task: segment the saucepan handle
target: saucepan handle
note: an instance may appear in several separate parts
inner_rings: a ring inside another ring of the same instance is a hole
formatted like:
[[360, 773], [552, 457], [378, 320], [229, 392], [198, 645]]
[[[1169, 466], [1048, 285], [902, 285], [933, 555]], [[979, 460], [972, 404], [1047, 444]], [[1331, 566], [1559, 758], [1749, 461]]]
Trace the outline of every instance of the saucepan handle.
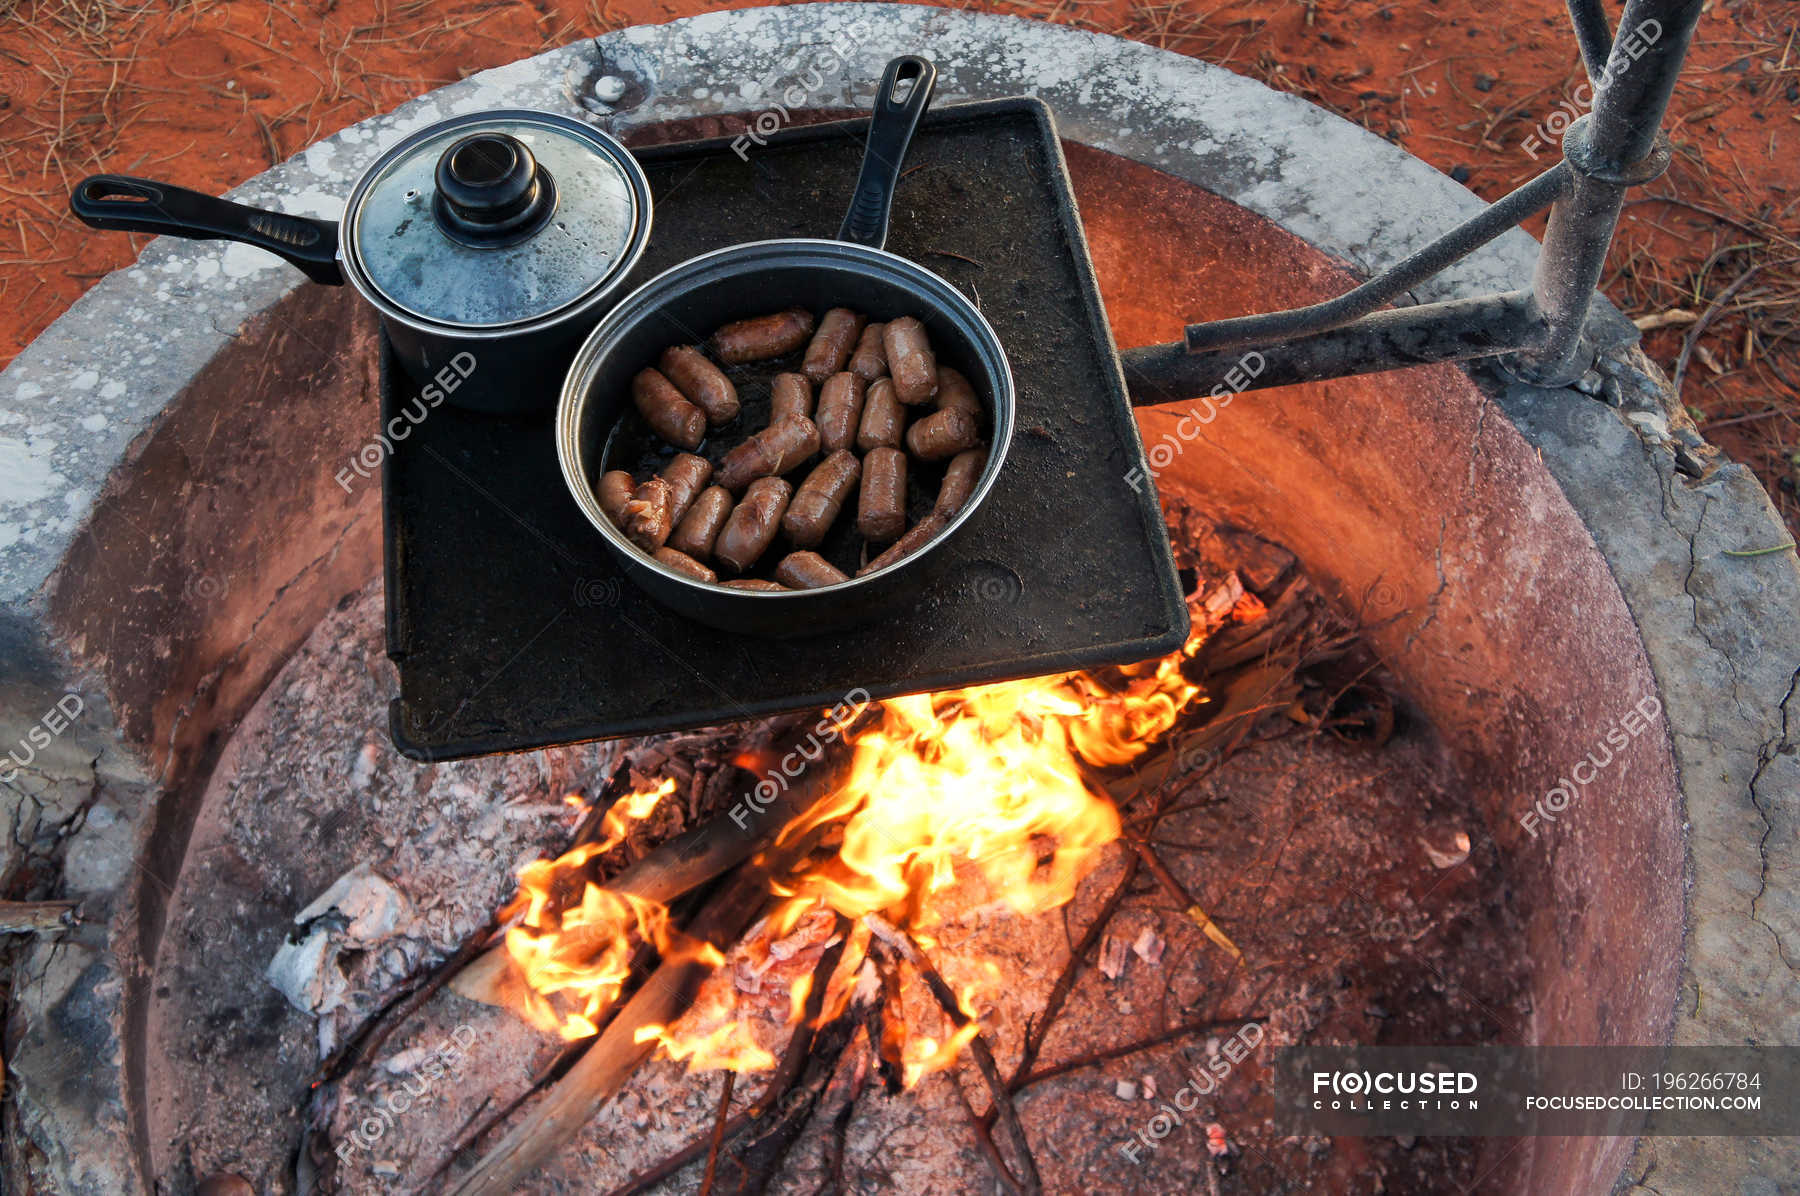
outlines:
[[163, 183], [130, 176], [101, 174], [82, 179], [70, 196], [70, 209], [78, 219], [97, 229], [139, 231], [201, 240], [224, 239], [246, 243], [278, 255], [302, 270], [314, 282], [340, 286], [344, 280], [337, 260], [338, 226], [330, 222], [255, 208]]
[[853, 199], [837, 238], [881, 249], [887, 237], [890, 213], [903, 162], [918, 124], [931, 101], [937, 74], [934, 63], [920, 56], [910, 55], [894, 58], [886, 67], [874, 104], [865, 152]]

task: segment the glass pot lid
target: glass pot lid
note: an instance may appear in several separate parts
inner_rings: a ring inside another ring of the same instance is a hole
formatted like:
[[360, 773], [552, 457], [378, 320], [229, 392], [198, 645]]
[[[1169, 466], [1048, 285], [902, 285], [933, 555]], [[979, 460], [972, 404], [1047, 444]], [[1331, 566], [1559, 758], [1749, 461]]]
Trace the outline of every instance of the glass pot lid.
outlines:
[[579, 121], [550, 113], [510, 110], [454, 118], [416, 132], [385, 153], [360, 179], [345, 208], [343, 253], [352, 277], [376, 305], [412, 323], [449, 330], [500, 329], [555, 322], [583, 308], [621, 281], [642, 250], [649, 226], [649, 193], [640, 167], [617, 140]]

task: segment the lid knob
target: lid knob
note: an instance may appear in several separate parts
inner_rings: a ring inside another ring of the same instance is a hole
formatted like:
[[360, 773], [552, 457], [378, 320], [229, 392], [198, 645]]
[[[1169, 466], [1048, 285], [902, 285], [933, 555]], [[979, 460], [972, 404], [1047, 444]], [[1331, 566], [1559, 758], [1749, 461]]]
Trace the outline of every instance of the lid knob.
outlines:
[[459, 139], [445, 150], [436, 164], [434, 211], [439, 225], [448, 236], [470, 246], [495, 248], [514, 244], [534, 234], [556, 209], [556, 191], [553, 179], [535, 160], [526, 144], [506, 133], [486, 132]]

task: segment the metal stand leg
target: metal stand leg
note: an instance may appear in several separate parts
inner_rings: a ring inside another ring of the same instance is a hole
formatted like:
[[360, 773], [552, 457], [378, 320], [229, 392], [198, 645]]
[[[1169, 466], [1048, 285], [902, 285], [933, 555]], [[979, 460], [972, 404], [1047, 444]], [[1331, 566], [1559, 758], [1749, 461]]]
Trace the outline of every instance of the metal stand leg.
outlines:
[[[1184, 401], [1224, 384], [1233, 392], [1429, 363], [1498, 355], [1516, 375], [1541, 385], [1563, 386], [1582, 376], [1592, 362], [1582, 336], [1627, 189], [1655, 178], [1667, 167], [1670, 149], [1658, 130], [1705, 0], [1630, 0], [1617, 37], [1610, 34], [1599, 0], [1568, 0], [1576, 35], [1593, 80], [1593, 111], [1572, 124], [1563, 142], [1564, 162], [1513, 192], [1390, 270], [1333, 300], [1308, 307], [1189, 326], [1183, 343], [1148, 347], [1124, 355], [1134, 405]], [[1381, 311], [1375, 310], [1536, 212], [1549, 202], [1552, 211], [1530, 291]], [[1253, 371], [1244, 366], [1247, 356], [1261, 365]]]
[[1554, 204], [1534, 278], [1534, 294], [1550, 326], [1544, 345], [1508, 362], [1522, 378], [1547, 386], [1563, 386], [1581, 376], [1590, 365], [1581, 347], [1581, 334], [1604, 264], [1627, 189], [1661, 175], [1670, 155], [1659, 127], [1704, 0], [1632, 0], [1595, 87], [1594, 112], [1574, 123], [1563, 140], [1564, 159], [1572, 174], [1572, 189]]

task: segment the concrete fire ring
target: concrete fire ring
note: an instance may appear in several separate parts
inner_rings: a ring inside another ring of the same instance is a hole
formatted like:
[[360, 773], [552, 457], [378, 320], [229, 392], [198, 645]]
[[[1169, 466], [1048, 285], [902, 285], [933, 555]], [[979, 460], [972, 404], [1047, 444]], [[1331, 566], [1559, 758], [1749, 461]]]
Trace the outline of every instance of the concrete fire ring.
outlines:
[[[142, 1166], [141, 1066], [127, 1046], [130, 997], [155, 955], [163, 880], [179, 864], [186, 831], [178, 790], [203, 772], [226, 733], [320, 615], [367, 580], [381, 532], [375, 485], [340, 486], [331, 475], [374, 430], [371, 326], [365, 317], [255, 249], [160, 240], [94, 288], [12, 363], [0, 380], [0, 737], [19, 742], [72, 692], [79, 715], [6, 784], [8, 870], [29, 850], [60, 853], [67, 896], [82, 898], [87, 923], [68, 938], [38, 942], [20, 971], [8, 1061], [23, 1123], [66, 1193], [152, 1189]], [[926, 46], [941, 68], [940, 102], [1034, 93], [1052, 106], [1064, 137], [1196, 184], [1364, 274], [1389, 266], [1480, 205], [1470, 192], [1392, 145], [1318, 108], [1207, 64], [1137, 44], [1023, 20], [899, 5], [831, 4], [731, 12], [622, 31], [470, 77], [324, 140], [233, 192], [239, 200], [335, 218], [349, 180], [380, 146], [454, 113], [514, 105], [570, 112], [622, 133], [649, 123], [769, 110], [795, 72], [795, 46], [830, 46], [848, 65], [809, 89], [807, 107], [862, 108], [886, 58]], [[1792, 715], [1800, 672], [1800, 578], [1792, 551], [1740, 556], [1790, 539], [1749, 470], [1712, 457], [1610, 306], [1598, 304], [1607, 398], [1482, 381], [1592, 537], [1634, 622], [1664, 710], [1686, 821], [1685, 932], [1671, 1036], [1688, 1044], [1800, 1043], [1800, 928], [1793, 884], [1800, 774]], [[321, 446], [314, 460], [293, 460], [287, 442], [234, 444], [239, 488], [255, 480], [268, 510], [219, 510], [185, 453], [206, 436], [167, 437], [207, 365], [255, 327], [272, 336], [269, 361], [292, 400], [247, 413]], [[1645, 1139], [1624, 1165], [1620, 1187], [1673, 1192], [1775, 1192], [1792, 1180], [1792, 1147], [1777, 1139]], [[1423, 301], [1523, 286], [1536, 243], [1515, 231], [1414, 292]], [[291, 376], [281, 345], [327, 338], [329, 365]]]

